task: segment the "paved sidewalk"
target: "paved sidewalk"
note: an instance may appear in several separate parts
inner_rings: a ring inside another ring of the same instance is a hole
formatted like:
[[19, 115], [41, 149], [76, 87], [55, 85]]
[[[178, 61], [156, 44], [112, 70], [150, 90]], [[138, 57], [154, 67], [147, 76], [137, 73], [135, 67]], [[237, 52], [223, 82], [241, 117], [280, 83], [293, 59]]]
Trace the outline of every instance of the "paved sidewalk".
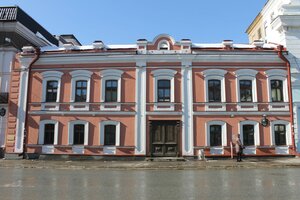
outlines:
[[182, 162], [176, 161], [177, 162], [171, 161], [158, 162], [146, 161], [65, 161], [43, 160], [8, 160], [0, 159], [0, 168], [25, 168], [48, 169], [107, 169], [130, 170], [136, 170], [143, 169], [152, 170], [165, 169], [176, 170], [189, 169], [193, 170], [214, 169], [226, 169], [247, 168], [251, 169], [260, 168], [300, 168], [300, 158], [248, 158], [241, 162], [237, 162], [234, 160], [229, 159], [225, 160], [189, 161]]

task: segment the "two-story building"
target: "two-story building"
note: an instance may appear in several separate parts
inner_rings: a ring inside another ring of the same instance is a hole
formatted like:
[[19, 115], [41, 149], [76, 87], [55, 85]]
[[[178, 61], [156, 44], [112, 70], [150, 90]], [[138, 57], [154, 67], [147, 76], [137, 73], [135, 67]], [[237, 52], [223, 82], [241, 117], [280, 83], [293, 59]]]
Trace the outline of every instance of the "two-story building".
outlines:
[[239, 133], [245, 148], [245, 154], [255, 156], [294, 155], [294, 139], [290, 76], [290, 70], [285, 57], [287, 53], [282, 47], [274, 45], [257, 42], [252, 45], [234, 44], [231, 40], [226, 40], [219, 44], [198, 44], [186, 39], [175, 41], [170, 35], [162, 34], [149, 41], [142, 39], [131, 45], [107, 45], [100, 41], [95, 41], [91, 46], [75, 46], [67, 43], [62, 47], [35, 49], [26, 46], [18, 56], [12, 72], [10, 96], [7, 138], [15, 138], [6, 143], [6, 154], [25, 154], [31, 157], [42, 155], [69, 155], [142, 157], [151, 156], [175, 156], [192, 157], [197, 156], [200, 150], [204, 150], [206, 156], [229, 156], [233, 153], [232, 147]]

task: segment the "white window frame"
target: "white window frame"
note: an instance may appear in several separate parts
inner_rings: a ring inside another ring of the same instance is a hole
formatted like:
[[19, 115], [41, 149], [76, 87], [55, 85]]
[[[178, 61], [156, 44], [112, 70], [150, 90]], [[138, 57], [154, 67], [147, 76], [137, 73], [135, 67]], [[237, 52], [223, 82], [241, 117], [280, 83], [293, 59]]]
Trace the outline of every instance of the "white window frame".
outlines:
[[[235, 72], [236, 78], [236, 85], [237, 97], [236, 101], [238, 102], [237, 109], [239, 111], [256, 111], [258, 110], [257, 101], [257, 85], [256, 76], [258, 72], [258, 71], [250, 69], [240, 69]], [[252, 81], [252, 102], [241, 102], [240, 95], [240, 81], [243, 80], [248, 80]]]
[[[101, 121], [100, 124], [100, 145], [103, 146], [103, 153], [106, 154], [116, 154], [116, 149], [119, 145], [120, 147], [120, 122], [118, 121], [113, 121], [110, 120], [106, 121]], [[105, 130], [105, 126], [108, 125], [112, 125], [116, 126], [116, 142], [115, 146], [105, 146], [104, 144]]]
[[[174, 105], [175, 97], [175, 76], [177, 73], [177, 71], [176, 70], [166, 69], [160, 69], [152, 71], [152, 74], [154, 78], [153, 95], [155, 103], [154, 104], [154, 111], [174, 111], [175, 107]], [[158, 81], [160, 80], [169, 80], [170, 82], [170, 102], [158, 102], [158, 97], [157, 93]]]
[[[283, 120], [278, 120], [274, 121], [271, 121], [270, 126], [270, 131], [271, 145], [274, 146], [275, 146], [275, 153], [278, 154], [289, 154], [289, 146], [293, 145], [292, 144], [291, 124], [290, 122]], [[274, 126], [278, 124], [284, 124], [286, 127], [286, 145], [280, 146], [276, 146], [275, 143], [275, 137]]]
[[[226, 98], [225, 79], [225, 75], [227, 72], [226, 70], [218, 69], [209, 69], [202, 72], [202, 73], [204, 77], [204, 81], [205, 87], [204, 85], [205, 95], [205, 102], [206, 100], [205, 109], [207, 111], [226, 111]], [[208, 83], [209, 80], [220, 80], [221, 84], [221, 102], [209, 102]]]
[[[71, 93], [70, 100], [71, 104], [70, 106], [70, 110], [89, 110], [90, 94], [91, 74], [92, 76], [93, 72], [86, 70], [78, 70], [70, 72], [71, 77], [72, 75], [71, 86]], [[79, 80], [87, 81], [87, 97], [86, 102], [75, 102], [76, 82], [77, 81], [81, 81]]]
[[[68, 130], [68, 141], [69, 145], [74, 145], [73, 142], [74, 142], [74, 126], [77, 125], [84, 125], [84, 143], [83, 145], [86, 146], [88, 145], [89, 133], [89, 122], [87, 121], [80, 120], [76, 120], [74, 121], [70, 121], [68, 125], [69, 129]], [[83, 146], [81, 145], [75, 145], [76, 146]]]
[[[63, 74], [62, 72], [56, 71], [46, 71], [41, 73], [43, 81], [42, 82], [42, 100], [41, 109], [44, 110], [59, 110], [60, 94], [61, 82], [61, 78]], [[46, 102], [47, 86], [47, 82], [50, 81], [57, 81], [58, 83], [57, 93], [57, 97], [56, 102]]]
[[45, 146], [50, 146], [57, 145], [58, 143], [58, 136], [59, 122], [55, 120], [42, 120], [41, 122], [40, 120], [39, 127], [39, 131], [38, 144], [40, 145], [44, 145], [44, 141], [45, 125], [48, 124], [54, 124], [54, 144], [52, 145], [47, 145]]
[[239, 133], [242, 144], [243, 142], [243, 126], [246, 125], [253, 125], [254, 127], [254, 145], [252, 146], [245, 146], [244, 153], [244, 154], [248, 155], [252, 154], [256, 154], [257, 145], [258, 146], [260, 146], [260, 137], [259, 122], [250, 120], [247, 120], [239, 122]]
[[[223, 121], [210, 121], [206, 123], [206, 146], [210, 147], [210, 154], [215, 155], [220, 155], [224, 154], [224, 147], [228, 146], [227, 145], [227, 123]], [[218, 147], [211, 147], [210, 144], [210, 126], [212, 126], [213, 125], [220, 125], [222, 129], [221, 131], [222, 137], [222, 146]]]
[[[162, 40], [158, 43], [157, 47], [158, 49], [156, 50], [161, 50], [162, 45], [165, 44], [167, 45], [167, 50], [169, 50], [170, 50], [170, 43], [166, 40]], [[162, 51], [166, 51], [166, 50], [162, 50]]]
[[[101, 95], [100, 100], [101, 98], [101, 104], [100, 109], [106, 111], [120, 111], [121, 109], [121, 103], [120, 105], [122, 98], [121, 100], [122, 90], [122, 74], [125, 73], [121, 70], [113, 69], [109, 69], [107, 70], [103, 70], [100, 72], [101, 80]], [[118, 82], [117, 95], [117, 102], [105, 102], [105, 96], [106, 84], [105, 84], [107, 80], [115, 80]]]
[[[267, 70], [265, 73], [265, 74], [267, 78], [267, 86], [268, 94], [269, 108], [270, 111], [287, 111], [289, 110], [289, 106], [288, 104], [289, 100], [288, 93], [287, 74], [287, 71], [285, 70], [277, 69], [273, 69], [271, 70]], [[274, 80], [281, 80], [283, 83], [283, 102], [272, 102], [271, 85], [271, 81]], [[278, 107], [279, 106], [281, 107]]]

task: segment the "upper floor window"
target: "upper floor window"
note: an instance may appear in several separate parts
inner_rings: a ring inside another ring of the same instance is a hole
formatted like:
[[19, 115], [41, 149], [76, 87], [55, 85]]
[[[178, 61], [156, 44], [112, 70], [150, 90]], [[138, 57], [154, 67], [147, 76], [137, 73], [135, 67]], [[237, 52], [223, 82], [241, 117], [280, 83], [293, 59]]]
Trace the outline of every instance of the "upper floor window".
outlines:
[[83, 104], [83, 102], [90, 102], [90, 92], [91, 76], [93, 73], [93, 72], [86, 70], [77, 70], [70, 72], [70, 73], [72, 77], [71, 84], [71, 96], [70, 101], [73, 102], [77, 102], [77, 104], [71, 104], [70, 109], [73, 110], [89, 110], [89, 105], [87, 104]]
[[209, 98], [209, 102], [221, 102], [221, 81], [219, 80], [208, 80], [208, 90]]
[[210, 146], [222, 146], [222, 126], [220, 125], [211, 125], [210, 128]]
[[85, 80], [78, 80], [80, 81], [76, 81], [75, 97], [75, 102], [86, 102], [87, 98], [87, 81]]
[[57, 101], [58, 85], [58, 81], [54, 80], [49, 80], [51, 81], [47, 81], [46, 94], [46, 102], [55, 102]]
[[158, 95], [157, 93], [158, 98], [158, 102], [170, 102], [171, 98], [171, 87], [170, 80], [158, 80], [158, 90], [157, 88]]
[[[54, 71], [47, 71], [41, 73], [43, 81], [42, 102], [46, 102], [52, 103], [61, 101], [60, 100], [60, 92], [61, 78], [63, 74], [62, 72]], [[59, 106], [49, 107], [48, 109], [47, 105], [43, 104], [42, 103], [42, 107], [43, 111], [45, 109], [59, 110]]]
[[269, 110], [285, 111], [289, 110], [289, 105], [285, 103], [289, 101], [288, 94], [287, 74], [287, 70], [277, 69], [273, 69], [271, 70], [267, 70], [265, 73], [267, 77], [268, 97], [268, 101], [270, 102], [274, 102], [269, 104]]
[[115, 146], [116, 144], [116, 125], [105, 125], [104, 128], [104, 145], [111, 145]]
[[[153, 90], [154, 94], [153, 93], [154, 99], [152, 100], [156, 103], [154, 105], [154, 110], [174, 110], [174, 105], [166, 103], [168, 102], [171, 103], [175, 101], [175, 83], [174, 79], [175, 75], [177, 72], [176, 70], [166, 69], [157, 69], [159, 70], [155, 70], [152, 72], [154, 80], [154, 87], [153, 85], [154, 91]], [[165, 102], [164, 106], [159, 106], [164, 102]]]
[[159, 50], [170, 50], [170, 45], [168, 41], [163, 40], [159, 42], [158, 47]]
[[250, 80], [241, 80], [239, 81], [240, 93], [240, 101], [243, 102], [253, 102], [252, 93], [252, 81]]
[[118, 81], [116, 80], [106, 80], [105, 85], [105, 102], [117, 102], [118, 100]]
[[122, 108], [116, 103], [121, 102], [122, 85], [122, 81], [121, 79], [122, 75], [124, 72], [120, 70], [114, 69], [109, 69], [107, 70], [103, 70], [100, 72], [101, 78], [101, 102], [105, 102], [110, 103], [109, 105], [103, 104], [101, 106], [101, 110], [119, 110]]
[[283, 81], [281, 80], [271, 80], [271, 96], [272, 102], [282, 102], [284, 101], [283, 96]]

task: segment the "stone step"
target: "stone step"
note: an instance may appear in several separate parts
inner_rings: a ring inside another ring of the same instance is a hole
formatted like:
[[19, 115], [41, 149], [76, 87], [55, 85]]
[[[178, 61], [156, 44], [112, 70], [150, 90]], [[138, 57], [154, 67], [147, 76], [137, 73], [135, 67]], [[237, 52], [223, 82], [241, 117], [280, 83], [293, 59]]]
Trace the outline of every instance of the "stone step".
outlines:
[[145, 161], [160, 162], [174, 162], [183, 161], [181, 162], [187, 161], [185, 158], [181, 157], [149, 157], [145, 159]]

